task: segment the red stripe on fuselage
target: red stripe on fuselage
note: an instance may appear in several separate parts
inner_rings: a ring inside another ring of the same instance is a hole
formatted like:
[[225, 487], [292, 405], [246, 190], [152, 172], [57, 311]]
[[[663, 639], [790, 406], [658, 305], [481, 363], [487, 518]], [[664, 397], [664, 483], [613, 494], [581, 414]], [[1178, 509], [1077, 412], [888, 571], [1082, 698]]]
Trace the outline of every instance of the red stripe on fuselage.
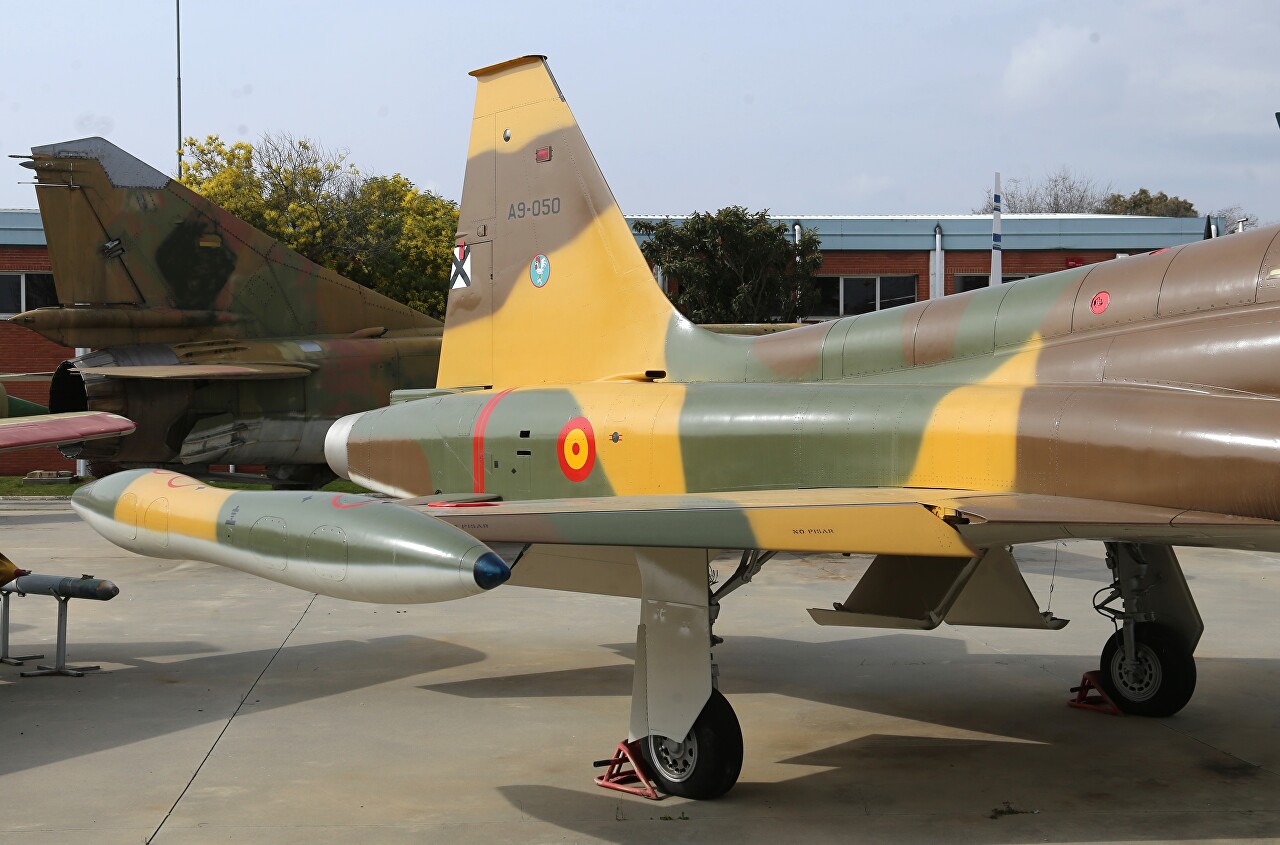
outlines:
[[482, 408], [476, 420], [473, 436], [473, 488], [476, 493], [484, 493], [484, 434], [489, 419], [493, 411], [501, 400], [516, 388], [509, 388], [493, 395]]

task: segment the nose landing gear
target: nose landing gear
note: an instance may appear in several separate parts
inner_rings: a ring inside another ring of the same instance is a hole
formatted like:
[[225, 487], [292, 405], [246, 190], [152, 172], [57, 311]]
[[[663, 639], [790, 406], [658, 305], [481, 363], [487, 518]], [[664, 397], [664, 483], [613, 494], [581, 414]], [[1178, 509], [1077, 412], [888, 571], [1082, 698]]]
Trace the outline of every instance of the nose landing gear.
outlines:
[[1116, 622], [1118, 629], [1107, 641], [1100, 660], [1099, 679], [1107, 695], [1124, 713], [1160, 717], [1174, 715], [1188, 703], [1196, 686], [1196, 670], [1193, 653], [1204, 627], [1171, 547], [1111, 542], [1107, 543], [1107, 565], [1114, 577], [1105, 597], [1095, 601], [1095, 610]]
[[1113, 634], [1104, 647], [1100, 663], [1100, 679], [1109, 696], [1124, 712], [1138, 715], [1162, 717], [1175, 714], [1187, 704], [1196, 688], [1196, 669], [1193, 656], [1176, 631], [1158, 623], [1125, 623], [1133, 626], [1133, 640], [1132, 659], [1128, 658], [1124, 643], [1126, 631], [1122, 629]]

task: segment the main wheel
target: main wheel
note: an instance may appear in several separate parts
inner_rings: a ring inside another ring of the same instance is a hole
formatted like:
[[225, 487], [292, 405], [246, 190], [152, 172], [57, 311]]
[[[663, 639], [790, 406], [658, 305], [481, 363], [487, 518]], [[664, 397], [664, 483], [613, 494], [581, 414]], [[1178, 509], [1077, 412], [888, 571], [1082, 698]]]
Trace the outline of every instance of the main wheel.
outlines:
[[740, 726], [732, 707], [718, 690], [713, 689], [711, 695], [689, 733], [683, 740], [677, 741], [658, 735], [651, 735], [641, 741], [641, 751], [650, 773], [660, 788], [668, 794], [695, 799], [712, 799], [722, 796], [735, 784], [740, 772], [743, 756], [743, 742]]
[[1173, 715], [1183, 708], [1192, 696], [1196, 682], [1196, 670], [1193, 656], [1180, 635], [1167, 626], [1156, 623], [1138, 623], [1135, 627], [1135, 666], [1126, 665], [1123, 644], [1123, 630], [1118, 631], [1105, 643], [1100, 662], [1100, 674], [1105, 690], [1120, 709], [1129, 714], [1160, 717]]

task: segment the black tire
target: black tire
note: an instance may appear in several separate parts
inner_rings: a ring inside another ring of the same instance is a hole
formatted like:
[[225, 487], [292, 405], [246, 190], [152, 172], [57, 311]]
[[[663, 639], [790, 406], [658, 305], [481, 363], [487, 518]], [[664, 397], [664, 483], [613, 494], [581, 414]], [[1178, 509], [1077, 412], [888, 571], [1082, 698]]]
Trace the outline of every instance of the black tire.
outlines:
[[717, 798], [725, 794], [737, 782], [743, 759], [743, 742], [740, 726], [732, 707], [718, 690], [713, 689], [711, 695], [686, 738], [681, 743], [674, 743], [665, 737], [652, 735], [641, 741], [640, 745], [649, 773], [661, 790], [675, 796], [704, 800]]
[[1196, 686], [1196, 666], [1191, 652], [1179, 634], [1169, 627], [1156, 623], [1138, 623], [1135, 627], [1135, 641], [1139, 670], [1133, 676], [1124, 671], [1123, 631], [1118, 631], [1105, 643], [1100, 662], [1100, 675], [1105, 690], [1119, 708], [1129, 714], [1158, 717], [1170, 716], [1181, 710], [1190, 700]]

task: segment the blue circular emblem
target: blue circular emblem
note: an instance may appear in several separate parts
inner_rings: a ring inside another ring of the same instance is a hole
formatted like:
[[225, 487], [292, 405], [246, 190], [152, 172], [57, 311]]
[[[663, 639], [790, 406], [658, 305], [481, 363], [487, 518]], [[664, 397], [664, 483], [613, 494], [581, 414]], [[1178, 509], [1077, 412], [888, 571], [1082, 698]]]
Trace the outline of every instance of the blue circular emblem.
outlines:
[[537, 254], [531, 262], [529, 271], [531, 281], [535, 287], [540, 288], [544, 286], [549, 279], [550, 271], [550, 266], [548, 258], [543, 254]]

